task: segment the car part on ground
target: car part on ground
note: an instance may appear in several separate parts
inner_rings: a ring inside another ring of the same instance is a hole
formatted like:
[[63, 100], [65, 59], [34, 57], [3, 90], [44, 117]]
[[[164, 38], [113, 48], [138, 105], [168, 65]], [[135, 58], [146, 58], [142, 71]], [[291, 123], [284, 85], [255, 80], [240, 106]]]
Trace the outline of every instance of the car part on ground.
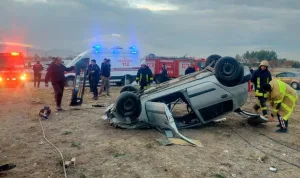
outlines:
[[10, 170], [16, 167], [16, 165], [14, 164], [7, 164], [3, 165], [0, 165], [0, 173], [6, 171]]
[[88, 62], [89, 60], [87, 57], [86, 60], [82, 60], [76, 63], [75, 70], [75, 77], [74, 82], [75, 84], [72, 93], [72, 97], [71, 101], [70, 106], [79, 106], [82, 104], [83, 100], [84, 93], [85, 87], [86, 75], [86, 71], [88, 66]]
[[[130, 85], [123, 87], [115, 103], [108, 107], [105, 112], [108, 119], [111, 124], [122, 128], [155, 128], [172, 130], [178, 136], [188, 141], [188, 139], [177, 133], [177, 129], [188, 128], [200, 126], [221, 118], [230, 113], [235, 112], [248, 119], [260, 118], [261, 115], [245, 112], [240, 109], [246, 102], [248, 97], [248, 82], [251, 78], [251, 74], [248, 67], [244, 67], [231, 57], [224, 57], [222, 58], [218, 55], [213, 55], [207, 58], [210, 63], [204, 70], [193, 73], [162, 83], [143, 91], [142, 92]], [[187, 113], [184, 115], [179, 115], [172, 111], [176, 104], [180, 100], [186, 105]], [[258, 119], [262, 124], [266, 121]], [[172, 113], [170, 117], [169, 113]]]

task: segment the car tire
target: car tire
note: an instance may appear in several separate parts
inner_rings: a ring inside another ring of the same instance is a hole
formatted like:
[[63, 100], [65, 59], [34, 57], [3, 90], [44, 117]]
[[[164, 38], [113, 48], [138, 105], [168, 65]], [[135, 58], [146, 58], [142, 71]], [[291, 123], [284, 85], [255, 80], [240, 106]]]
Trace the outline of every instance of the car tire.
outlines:
[[123, 91], [118, 97], [116, 101], [116, 112], [122, 116], [125, 117], [127, 116], [131, 118], [138, 118], [141, 112], [141, 101], [137, 95], [129, 91]]
[[127, 85], [123, 87], [122, 88], [120, 91], [120, 93], [122, 93], [126, 91], [133, 92], [138, 92], [138, 90], [135, 86], [131, 85]]
[[68, 87], [73, 87], [75, 83], [74, 82], [74, 77], [67, 77], [66, 79], [65, 86]]
[[291, 85], [292, 88], [296, 90], [299, 89], [299, 84], [295, 82], [294, 81]]
[[161, 74], [157, 74], [156, 76], [155, 74], [154, 80], [156, 84], [159, 84], [165, 82], [169, 80], [168, 77], [165, 76]]
[[243, 67], [235, 58], [231, 57], [224, 57], [220, 59], [219, 59], [216, 64], [215, 67], [215, 73], [216, 77], [220, 83], [228, 87], [232, 87], [237, 85], [243, 80], [244, 74], [244, 69]]
[[213, 67], [214, 67], [217, 61], [221, 58], [222, 58], [220, 55], [214, 54], [212, 55], [211, 55], [208, 57], [207, 58], [205, 63], [205, 67], [209, 66], [210, 64], [210, 63], [214, 62], [215, 63], [210, 66]]

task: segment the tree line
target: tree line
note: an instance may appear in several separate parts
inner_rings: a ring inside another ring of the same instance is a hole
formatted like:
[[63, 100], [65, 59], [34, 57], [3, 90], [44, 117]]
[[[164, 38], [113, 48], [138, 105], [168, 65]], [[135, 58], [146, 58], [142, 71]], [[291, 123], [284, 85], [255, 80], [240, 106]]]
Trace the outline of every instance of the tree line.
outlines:
[[258, 51], [247, 51], [243, 54], [241, 55], [237, 54], [235, 58], [239, 61], [248, 61], [246, 62], [248, 65], [255, 66], [260, 62], [263, 60], [267, 60], [272, 67], [280, 67], [282, 66], [287, 67], [300, 68], [300, 63], [299, 61], [289, 60], [285, 58], [278, 58], [278, 56], [276, 52], [272, 50], [271, 51], [265, 50], [262, 50]]

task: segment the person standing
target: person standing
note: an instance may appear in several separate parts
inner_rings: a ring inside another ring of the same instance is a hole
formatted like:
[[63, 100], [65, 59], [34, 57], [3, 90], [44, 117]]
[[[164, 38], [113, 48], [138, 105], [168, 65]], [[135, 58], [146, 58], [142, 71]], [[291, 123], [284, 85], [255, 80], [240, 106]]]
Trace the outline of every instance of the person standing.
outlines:
[[190, 65], [185, 71], [185, 75], [192, 73], [194, 73], [196, 71], [195, 68], [195, 63], [193, 60], [190, 64]]
[[[39, 88], [40, 87], [41, 75], [43, 68], [43, 67], [40, 63], [40, 61], [37, 61], [37, 63], [33, 65], [34, 77], [34, 87], [38, 86], [37, 87]], [[36, 84], [37, 82], [37, 85]]]
[[55, 57], [53, 63], [50, 65], [46, 74], [45, 81], [45, 86], [48, 87], [48, 83], [50, 79], [54, 90], [55, 95], [56, 107], [57, 110], [60, 111], [62, 110], [61, 105], [64, 90], [65, 82], [65, 77], [64, 72], [66, 71], [70, 71], [74, 70], [74, 66], [68, 68], [63, 65], [62, 62], [61, 58], [57, 57]]
[[262, 90], [262, 86], [265, 84], [269, 83], [272, 79], [271, 73], [269, 72], [268, 67], [268, 62], [264, 60], [264, 61], [261, 62], [259, 67], [253, 74], [251, 81], [254, 85], [255, 91], [255, 97], [259, 98], [258, 99], [258, 101], [253, 107], [253, 108], [258, 114], [258, 110], [261, 109], [264, 116], [267, 117], [268, 117], [268, 115], [266, 103], [266, 99], [268, 95], [268, 93], [267, 93]]
[[97, 100], [98, 98], [98, 91], [97, 87], [100, 79], [100, 69], [98, 65], [96, 64], [96, 60], [92, 59], [94, 60], [91, 60], [90, 74], [89, 74], [91, 77], [91, 81], [92, 91], [94, 95], [92, 99]]
[[150, 85], [153, 81], [153, 74], [151, 70], [146, 64], [147, 63], [142, 63], [141, 66], [142, 67], [138, 70], [136, 78], [136, 81], [139, 85], [140, 90], [145, 90], [151, 87], [150, 86]]
[[273, 116], [277, 116], [279, 122], [280, 123], [276, 126], [281, 128], [276, 131], [277, 132], [287, 132], [288, 130], [288, 121], [296, 105], [296, 102], [298, 98], [298, 95], [296, 91], [290, 86], [284, 82], [281, 81], [276, 79], [273, 79], [273, 80], [268, 83], [267, 83], [262, 86], [263, 90], [270, 93], [268, 97], [268, 101], [269, 101], [272, 107], [272, 113], [270, 117], [269, 115], [269, 120], [273, 120]]
[[108, 96], [110, 96], [109, 92], [110, 84], [110, 78], [111, 70], [110, 59], [105, 59], [105, 60], [101, 65], [101, 86], [99, 94], [100, 96], [104, 90], [105, 89], [106, 89], [107, 95]]
[[165, 64], [163, 64], [162, 69], [162, 73], [161, 74], [165, 77], [167, 78], [168, 76], [167, 69]]

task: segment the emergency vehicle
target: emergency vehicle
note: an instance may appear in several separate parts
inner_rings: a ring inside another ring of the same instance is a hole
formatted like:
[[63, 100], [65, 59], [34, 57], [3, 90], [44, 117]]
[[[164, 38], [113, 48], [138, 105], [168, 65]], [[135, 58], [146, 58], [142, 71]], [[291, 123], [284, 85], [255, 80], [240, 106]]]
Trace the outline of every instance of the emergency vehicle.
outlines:
[[158, 57], [152, 54], [146, 57], [141, 61], [145, 63], [146, 63], [151, 70], [153, 74], [155, 83], [160, 83], [165, 81], [165, 77], [162, 76], [162, 68], [165, 63], [168, 75], [168, 78], [176, 78], [181, 76], [185, 74], [185, 71], [194, 60], [195, 64], [195, 67], [196, 71], [201, 70], [204, 68], [205, 63], [206, 59], [202, 58], [186, 57]]
[[9, 53], [0, 53], [0, 87], [9, 86], [24, 87], [26, 80], [25, 66], [23, 54], [18, 52], [13, 52]]
[[[128, 48], [123, 48], [118, 46], [110, 48], [106, 48], [99, 45], [97, 45], [92, 48], [80, 54], [76, 57], [70, 62], [66, 66], [68, 67], [73, 66], [83, 58], [89, 58], [89, 60], [95, 59], [99, 67], [101, 67], [101, 63], [104, 62], [104, 58], [110, 59], [111, 69], [111, 75], [110, 82], [118, 85], [131, 84], [136, 79], [137, 72], [140, 67], [140, 57], [139, 50], [134, 46], [126, 47]], [[67, 86], [73, 86], [74, 82], [75, 73], [67, 73], [65, 74], [67, 81]], [[100, 85], [101, 79], [99, 83]]]

